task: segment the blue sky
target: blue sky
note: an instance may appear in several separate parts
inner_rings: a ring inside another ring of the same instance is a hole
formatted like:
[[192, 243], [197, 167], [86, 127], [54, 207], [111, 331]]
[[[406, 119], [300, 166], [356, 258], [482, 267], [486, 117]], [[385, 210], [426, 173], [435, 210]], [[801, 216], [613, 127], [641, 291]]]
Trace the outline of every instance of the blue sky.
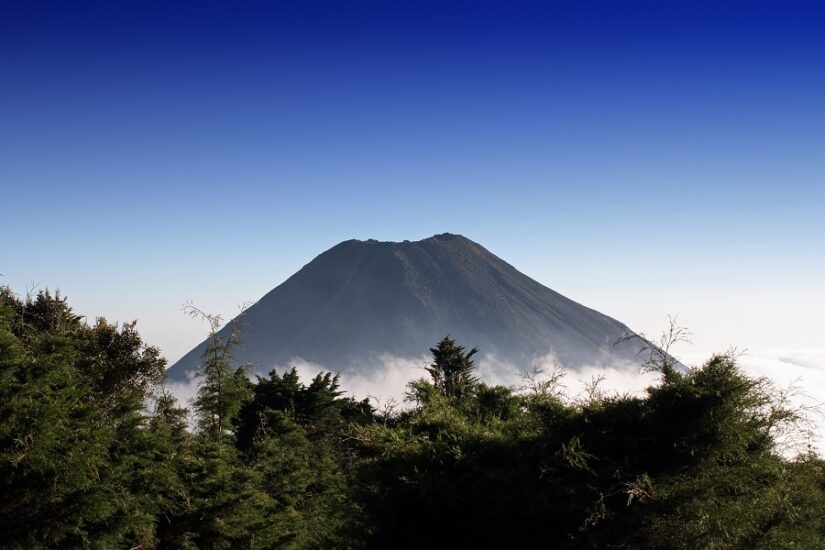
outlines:
[[465, 234], [546, 285], [642, 330], [655, 333], [672, 313], [692, 329], [701, 352], [733, 345], [750, 348], [822, 348], [825, 323], [825, 7], [822, 2], [411, 2], [0, 2], [0, 274], [19, 293], [32, 284], [64, 290], [82, 314], [139, 321], [144, 336], [174, 360], [204, 335], [205, 328], [184, 317], [179, 307], [189, 299], [208, 310], [229, 315], [237, 304], [256, 299], [327, 248], [347, 238], [418, 239], [446, 231]]

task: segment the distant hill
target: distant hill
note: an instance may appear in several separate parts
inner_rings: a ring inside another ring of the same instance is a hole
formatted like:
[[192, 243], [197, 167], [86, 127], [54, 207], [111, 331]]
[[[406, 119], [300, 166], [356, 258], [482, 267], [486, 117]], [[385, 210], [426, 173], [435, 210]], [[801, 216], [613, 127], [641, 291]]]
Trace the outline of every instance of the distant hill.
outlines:
[[[382, 354], [404, 357], [419, 357], [447, 333], [468, 347], [480, 347], [479, 359], [494, 357], [523, 370], [535, 358], [551, 353], [568, 368], [631, 362], [638, 365], [638, 342], [613, 344], [631, 330], [620, 322], [569, 299], [531, 279], [478, 244], [460, 235], [443, 234], [415, 242], [345, 241], [324, 252], [248, 309], [243, 320], [244, 349], [235, 355], [239, 363], [254, 362], [258, 371], [267, 371], [276, 365], [283, 366], [298, 358], [318, 364], [329, 370], [345, 372], [376, 368]], [[205, 347], [205, 341], [190, 351], [167, 371], [171, 379], [181, 380], [196, 369]]]

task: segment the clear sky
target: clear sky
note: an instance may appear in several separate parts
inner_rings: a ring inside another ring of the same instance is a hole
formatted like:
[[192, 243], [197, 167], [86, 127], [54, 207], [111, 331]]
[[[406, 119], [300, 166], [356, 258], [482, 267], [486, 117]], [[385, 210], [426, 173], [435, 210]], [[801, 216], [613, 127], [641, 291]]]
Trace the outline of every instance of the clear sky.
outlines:
[[796, 1], [502, 2], [213, 2], [89, 1], [53, 2], [0, 0], [0, 265], [1, 281], [21, 293], [31, 284], [63, 290], [80, 313], [120, 320], [138, 319], [142, 334], [174, 361], [204, 336], [205, 328], [183, 316], [179, 307], [189, 299], [206, 310], [230, 315], [237, 304], [257, 299], [325, 249], [345, 239], [415, 240], [446, 231], [466, 235], [549, 287], [643, 331], [657, 332], [672, 313], [693, 331], [696, 349], [702, 353], [734, 345], [754, 349], [825, 349], [825, 3]]

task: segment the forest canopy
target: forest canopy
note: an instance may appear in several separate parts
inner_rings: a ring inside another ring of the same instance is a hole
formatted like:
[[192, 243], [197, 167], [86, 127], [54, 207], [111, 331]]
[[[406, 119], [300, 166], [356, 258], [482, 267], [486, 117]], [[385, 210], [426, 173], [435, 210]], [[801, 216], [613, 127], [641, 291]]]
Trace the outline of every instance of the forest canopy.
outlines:
[[569, 399], [559, 387], [560, 372], [533, 371], [519, 388], [486, 384], [475, 372], [474, 353], [448, 337], [434, 344], [428, 378], [410, 380], [405, 408], [377, 410], [372, 402], [344, 395], [337, 375], [324, 372], [302, 381], [294, 368], [256, 376], [232, 366], [231, 353], [242, 334], [221, 341], [214, 326], [201, 364], [197, 397], [186, 408], [164, 386], [165, 361], [157, 349], [143, 342], [134, 323], [89, 322], [73, 311], [64, 296], [43, 291], [23, 299], [0, 287], [0, 545], [4, 548], [494, 548], [825, 548], [825, 463], [809, 448], [789, 458], [778, 443], [803, 434], [803, 418], [768, 381], [746, 376], [731, 353], [712, 356], [701, 366], [683, 371], [662, 365], [660, 380], [641, 395], [608, 394], [595, 387], [584, 397]]

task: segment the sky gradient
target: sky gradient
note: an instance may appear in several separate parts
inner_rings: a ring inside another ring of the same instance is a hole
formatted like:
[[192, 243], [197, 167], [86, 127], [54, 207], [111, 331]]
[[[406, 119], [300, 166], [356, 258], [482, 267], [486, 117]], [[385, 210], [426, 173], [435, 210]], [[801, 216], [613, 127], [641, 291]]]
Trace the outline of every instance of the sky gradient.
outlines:
[[825, 2], [777, 2], [380, 2], [0, 2], [0, 280], [22, 294], [32, 284], [64, 291], [80, 313], [124, 321], [138, 318], [141, 333], [173, 362], [203, 337], [207, 328], [186, 318], [179, 309], [189, 299], [206, 310], [230, 316], [238, 304], [257, 299], [327, 248], [345, 239], [415, 240], [446, 231], [468, 236], [548, 287], [646, 332], [660, 331], [671, 313], [694, 332], [695, 351], [706, 353], [733, 345], [754, 350], [825, 348]]

